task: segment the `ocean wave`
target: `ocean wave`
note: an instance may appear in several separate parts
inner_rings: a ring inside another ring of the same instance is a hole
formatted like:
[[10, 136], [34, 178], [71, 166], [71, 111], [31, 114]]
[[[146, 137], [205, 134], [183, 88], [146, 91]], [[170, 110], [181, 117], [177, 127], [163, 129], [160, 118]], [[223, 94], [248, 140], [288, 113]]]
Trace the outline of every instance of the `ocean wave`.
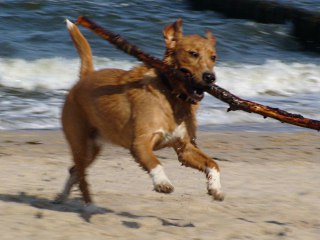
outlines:
[[[33, 61], [28, 61], [20, 59], [2, 59], [0, 61], [0, 129], [54, 129], [61, 128], [60, 121], [61, 110], [67, 90], [77, 81], [79, 68], [79, 60], [62, 58], [41, 59]], [[298, 113], [310, 118], [319, 119], [320, 115], [319, 111], [320, 69], [317, 64], [285, 63], [274, 60], [261, 65], [235, 64], [221, 64], [216, 67], [216, 71], [218, 78], [218, 85], [230, 91], [239, 97], [273, 107], [277, 107], [290, 112]], [[266, 123], [275, 123], [275, 120], [265, 119], [258, 115], [245, 113], [240, 111], [226, 113], [228, 105], [210, 96], [206, 96], [200, 107], [198, 114], [198, 122], [200, 126], [210, 126], [246, 124], [251, 125], [255, 123], [261, 124], [261, 130]], [[104, 58], [94, 58], [96, 69], [107, 67], [114, 68], [129, 69], [139, 63], [133, 61], [115, 60]]]
[[[217, 84], [240, 96], [291, 96], [295, 94], [320, 92], [320, 66], [316, 64], [292, 63], [285, 63], [278, 60], [270, 60], [261, 65], [239, 64], [232, 64], [224, 63], [217, 66], [216, 71], [218, 80]], [[79, 59], [56, 58], [42, 59], [31, 61], [20, 59], [12, 59], [0, 58], [0, 85], [6, 87], [24, 89], [28, 91], [32, 91], [40, 89], [51, 90], [55, 90], [68, 89], [77, 81], [79, 68]], [[96, 69], [105, 68], [113, 68], [130, 69], [138, 62], [122, 60], [114, 60], [107, 58], [94, 58]]]
[[[22, 59], [12, 59], [0, 58], [0, 86], [22, 89], [29, 91], [42, 90], [54, 90], [69, 89], [78, 79], [79, 66], [80, 62], [79, 59], [72, 59], [60, 58], [55, 58], [41, 59], [29, 61]], [[114, 68], [130, 69], [135, 63], [127, 61], [113, 60], [106, 58], [94, 58], [96, 69], [107, 67]]]
[[227, 89], [233, 93], [242, 96], [291, 96], [296, 94], [300, 94], [320, 92], [320, 65], [308, 63], [307, 64], [301, 63], [285, 63], [278, 60], [267, 60], [264, 64], [260, 65], [236, 64], [233, 65], [223, 64], [221, 66], [217, 67], [218, 85]]

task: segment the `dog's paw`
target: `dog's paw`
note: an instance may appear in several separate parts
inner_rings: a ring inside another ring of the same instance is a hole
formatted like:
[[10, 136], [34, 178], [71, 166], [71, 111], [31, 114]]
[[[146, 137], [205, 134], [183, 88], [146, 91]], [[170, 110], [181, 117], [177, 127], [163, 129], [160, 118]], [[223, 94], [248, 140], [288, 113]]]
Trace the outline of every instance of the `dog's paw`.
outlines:
[[173, 192], [174, 188], [170, 181], [166, 175], [161, 165], [158, 165], [158, 166], [151, 170], [150, 174], [152, 178], [155, 191], [161, 193], [169, 193]]
[[156, 192], [169, 194], [170, 193], [174, 191], [174, 188], [172, 184], [168, 182], [162, 182], [164, 183], [156, 184], [154, 187], [154, 189]]
[[219, 189], [219, 191], [215, 189], [208, 189], [208, 194], [213, 196], [213, 199], [217, 201], [223, 201], [225, 197], [225, 194], [221, 191]]

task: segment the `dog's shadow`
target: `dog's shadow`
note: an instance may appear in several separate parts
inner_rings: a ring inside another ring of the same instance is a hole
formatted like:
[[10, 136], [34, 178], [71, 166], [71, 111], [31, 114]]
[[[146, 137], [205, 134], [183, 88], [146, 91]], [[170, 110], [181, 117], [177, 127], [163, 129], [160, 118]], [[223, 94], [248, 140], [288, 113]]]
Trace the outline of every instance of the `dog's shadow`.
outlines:
[[[23, 192], [18, 193], [20, 194], [0, 194], [0, 201], [7, 202], [12, 202], [22, 204], [29, 205], [38, 209], [43, 209], [60, 212], [67, 212], [76, 213], [87, 222], [89, 222], [93, 214], [88, 213], [84, 210], [84, 206], [81, 200], [77, 199], [69, 199], [66, 203], [62, 204], [58, 204], [49, 199], [43, 198], [37, 196], [29, 195]], [[163, 226], [184, 227], [182, 228], [191, 227], [195, 227], [193, 223], [184, 223], [184, 219], [171, 219], [173, 218], [165, 219], [157, 216], [151, 215], [139, 215], [133, 214], [129, 212], [117, 212], [111, 209], [105, 208], [99, 208], [104, 212], [99, 214], [113, 214], [125, 218], [122, 222], [123, 225], [129, 228], [140, 228], [141, 224], [137, 221], [138, 219], [149, 218], [157, 219]], [[39, 218], [43, 217], [41, 213], [36, 213], [35, 217]]]

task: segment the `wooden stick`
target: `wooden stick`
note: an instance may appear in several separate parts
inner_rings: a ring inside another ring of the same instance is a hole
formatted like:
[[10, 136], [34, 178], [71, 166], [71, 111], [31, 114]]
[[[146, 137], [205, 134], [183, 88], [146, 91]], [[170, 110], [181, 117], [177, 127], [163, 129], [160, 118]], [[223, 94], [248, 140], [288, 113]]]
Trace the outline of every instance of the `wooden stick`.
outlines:
[[[320, 121], [306, 118], [298, 114], [293, 114], [280, 109], [262, 105], [257, 103], [242, 99], [234, 95], [228, 91], [216, 85], [204, 89], [206, 92], [229, 105], [228, 111], [232, 111], [241, 110], [250, 113], [255, 113], [261, 115], [265, 118], [269, 117], [289, 124], [312, 129], [320, 131]], [[77, 19], [77, 23], [89, 29], [114, 45], [119, 49], [143, 62], [147, 65], [157, 70], [166, 76], [166, 77], [170, 82], [171, 86], [186, 81], [186, 76], [179, 71], [173, 68], [169, 65], [158, 59], [150, 55], [145, 53], [136, 46], [131, 44], [119, 35], [106, 30], [87, 18], [82, 16]]]
[[283, 122], [298, 126], [312, 129], [320, 131], [320, 121], [306, 118], [299, 114], [290, 113], [280, 109], [262, 105], [257, 103], [242, 99], [234, 95], [228, 91], [216, 85], [206, 89], [206, 92], [222, 101], [230, 105], [228, 111], [232, 111], [241, 110], [250, 113], [255, 113], [261, 115], [265, 118], [269, 117], [278, 120], [283, 123]]

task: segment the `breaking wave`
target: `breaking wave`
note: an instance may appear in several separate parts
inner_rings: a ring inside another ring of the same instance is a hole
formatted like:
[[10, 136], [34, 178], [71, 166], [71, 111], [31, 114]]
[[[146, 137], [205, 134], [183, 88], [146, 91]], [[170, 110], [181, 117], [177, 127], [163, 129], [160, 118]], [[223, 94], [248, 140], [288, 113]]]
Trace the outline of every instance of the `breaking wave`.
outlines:
[[[78, 80], [79, 59], [56, 58], [42, 59], [31, 61], [20, 59], [12, 59], [0, 58], [0, 129], [49, 129], [60, 128], [60, 110], [67, 90]], [[309, 117], [319, 118], [320, 82], [320, 66], [316, 64], [287, 63], [276, 60], [269, 60], [261, 65], [237, 64], [221, 64], [216, 67], [216, 72], [218, 80], [217, 84], [242, 98], [260, 102], [267, 105], [283, 108], [288, 111], [304, 114]], [[251, 122], [255, 123], [264, 121], [261, 116], [239, 112], [226, 113], [227, 105], [207, 95], [200, 108], [198, 115], [199, 124], [203, 126], [229, 124], [239, 124]], [[114, 60], [107, 58], [94, 58], [96, 69], [107, 67], [113, 68], [130, 69], [139, 62], [122, 60]]]

